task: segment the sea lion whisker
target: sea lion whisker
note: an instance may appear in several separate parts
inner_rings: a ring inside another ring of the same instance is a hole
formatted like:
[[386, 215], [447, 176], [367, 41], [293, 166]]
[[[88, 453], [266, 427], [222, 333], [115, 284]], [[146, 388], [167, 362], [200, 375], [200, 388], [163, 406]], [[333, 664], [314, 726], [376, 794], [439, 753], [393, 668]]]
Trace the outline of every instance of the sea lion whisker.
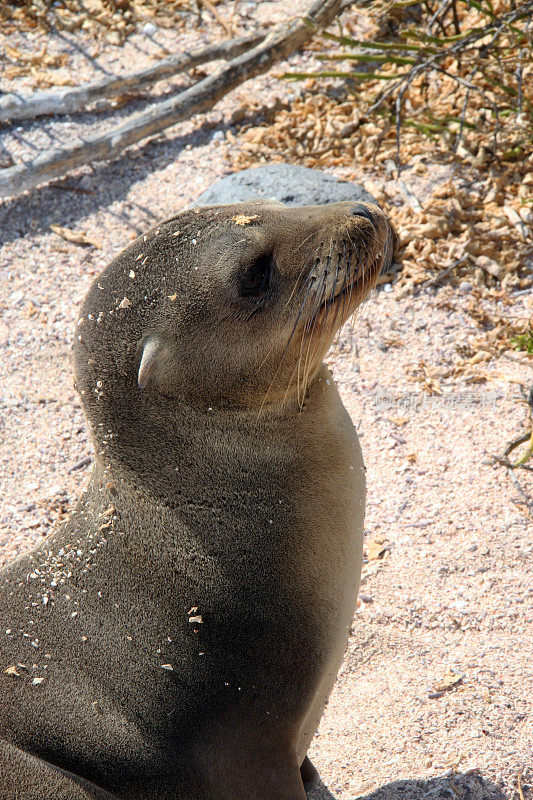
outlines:
[[316, 281], [315, 280], [315, 276], [311, 275], [308, 275], [300, 291], [294, 300], [294, 301], [287, 313], [287, 318], [291, 318], [290, 317], [300, 298], [307, 285], [309, 285], [309, 291], [313, 285]]
[[[313, 284], [313, 276], [308, 276], [301, 289], [290, 310], [289, 317], [298, 300], [308, 283], [308, 291], [293, 327], [287, 343], [282, 354], [282, 360], [287, 351], [296, 329], [309, 293]], [[272, 344], [264, 358], [259, 365], [258, 372], [264, 365], [275, 346], [276, 343]], [[278, 371], [281, 364], [281, 360], [278, 366]], [[282, 331], [279, 338], [282, 336]], [[277, 373], [273, 376], [275, 377]]]
[[[305, 290], [306, 286], [308, 286], [308, 290], [307, 294], [309, 294], [313, 283], [312, 276], [308, 276], [308, 277], [302, 286], [287, 315], [287, 318], [289, 318], [297, 303], [301, 295]], [[276, 344], [283, 335], [283, 330], [281, 330], [277, 338], [269, 348], [265, 356], [258, 366], [258, 373], [267, 361], [268, 358], [276, 346]], [[284, 356], [287, 350], [297, 326], [303, 309], [301, 308], [288, 340], [287, 344], [283, 352], [282, 356]], [[306, 303], [307, 295], [303, 302]]]
[[[299, 291], [287, 314], [287, 318], [289, 318], [297, 303], [307, 286], [307, 293], [282, 354], [280, 360], [264, 397], [261, 403], [260, 410], [263, 408], [273, 384], [278, 374], [299, 322], [302, 312], [304, 306], [314, 281], [314, 276], [308, 275], [301, 286]], [[299, 272], [297, 279], [289, 297], [283, 309], [284, 312], [294, 295], [306, 266], [319, 250], [319, 246], [317, 246], [311, 255], [307, 258]], [[257, 368], [257, 374], [262, 369], [275, 347], [277, 342], [283, 334], [283, 330], [281, 330], [277, 339], [271, 345]], [[260, 308], [255, 308], [246, 319], [251, 319]]]
[[310, 372], [309, 363], [309, 356], [311, 351], [315, 354], [317, 348], [314, 346], [316, 343], [316, 324], [320, 316], [320, 309], [322, 305], [327, 283], [327, 277], [329, 269], [331, 254], [331, 248], [330, 252], [326, 258], [326, 264], [323, 270], [320, 280], [321, 286], [316, 298], [314, 309], [312, 311], [309, 324], [306, 327], [306, 334], [309, 338], [307, 350], [303, 366], [302, 378], [303, 376], [302, 387], [301, 404], [303, 405], [308, 380]]
[[323, 297], [327, 284], [327, 278], [329, 271], [329, 255], [326, 259], [326, 263], [321, 275], [318, 280], [318, 284], [316, 289], [314, 305], [310, 311], [309, 315], [307, 318], [304, 330], [304, 336], [307, 336], [310, 332], [316, 315], [318, 314], [323, 301]]
[[[302, 276], [304, 270], [307, 265], [316, 254], [319, 249], [318, 245], [313, 252], [309, 257], [304, 263], [300, 271], [294, 287], [283, 309], [284, 311], [289, 304], [297, 288]], [[309, 277], [313, 277], [308, 275], [301, 289], [303, 290]], [[295, 304], [294, 303], [289, 312], [289, 316], [293, 309]]]
[[329, 313], [329, 311], [334, 304], [335, 298], [335, 292], [337, 281], [339, 269], [339, 260], [337, 257], [337, 262], [334, 275], [332, 287], [326, 302], [326, 317]]
[[255, 315], [263, 309], [263, 305], [261, 304], [257, 304], [255, 308], [250, 311], [244, 318], [246, 322], [250, 321]]
[[[302, 369], [302, 354], [305, 340], [309, 332], [309, 325], [315, 310], [308, 313], [300, 341], [298, 361], [297, 384], [297, 394], [298, 402], [301, 408], [303, 403], [301, 386], [302, 386], [301, 376], [303, 377], [305, 373]], [[315, 296], [315, 304], [317, 301], [318, 293]]]
[[[268, 387], [260, 407], [260, 411], [267, 400], [269, 393], [280, 370], [303, 313], [308, 296], [313, 284], [312, 276], [308, 276], [302, 290], [305, 288], [306, 284], [309, 284], [307, 295], [300, 307], [300, 309], [286, 344], [275, 372]], [[260, 368], [264, 365], [273, 348], [271, 347], [269, 350], [267, 355], [260, 364]], [[292, 378], [292, 376], [287, 389], [288, 392]]]
[[372, 294], [376, 291], [375, 286], [368, 291], [362, 291], [361, 299], [354, 311], [352, 315], [352, 322], [355, 323], [355, 322], [365, 318], [365, 314], [369, 313], [368, 312], [368, 303]]
[[[313, 283], [314, 279], [314, 275], [308, 275], [301, 286], [299, 291], [290, 308], [286, 314], [289, 319], [298, 301], [309, 283], [308, 294]], [[305, 262], [300, 271], [294, 287], [289, 297], [282, 310], [285, 311], [294, 295], [302, 276], [303, 271], [311, 259], [315, 256], [319, 249], [319, 245], [313, 252]], [[277, 340], [272, 343], [258, 369], [258, 372], [264, 365], [279, 339], [284, 334], [282, 329]], [[283, 353], [283, 357], [287, 350], [301, 315], [299, 315], [290, 336], [286, 347]], [[307, 296], [304, 301], [306, 301]]]
[[[347, 236], [357, 257], [357, 265], [354, 271], [354, 276], [350, 276], [349, 289], [347, 293], [348, 303], [349, 308], [353, 303], [355, 294], [359, 293], [359, 300], [351, 315], [352, 321], [355, 322], [356, 318], [360, 318], [363, 308], [366, 304], [370, 296], [369, 287], [369, 282], [375, 274], [377, 270], [377, 266], [376, 261], [388, 240], [388, 234], [385, 235], [385, 244], [381, 230], [377, 236], [377, 241], [372, 248], [367, 241], [362, 239], [359, 249], [354, 243], [348, 231]], [[348, 260], [347, 273], [351, 273], [351, 253]], [[365, 258], [360, 258], [361, 253]], [[380, 258], [382, 264], [384, 259]]]
[[287, 385], [283, 398], [284, 402], [286, 400], [292, 384], [292, 382], [294, 378], [298, 368], [298, 364], [297, 362], [293, 369], [292, 373]]
[[361, 267], [361, 263], [360, 252], [359, 248], [356, 246], [349, 232], [347, 232], [347, 236], [352, 246], [354, 254], [356, 259], [355, 270], [354, 276], [352, 282], [352, 286], [355, 286], [355, 284], [358, 279], [358, 272]]
[[[358, 262], [356, 264], [354, 272], [354, 276], [351, 282], [350, 287], [348, 302], [350, 308], [352, 305], [353, 297], [356, 290], [356, 286], [358, 267]], [[352, 316], [356, 314], [358, 308], [355, 308]]]
[[346, 294], [346, 290], [350, 285], [349, 262], [349, 255], [347, 258], [346, 249], [346, 241], [344, 238], [342, 243], [343, 249], [343, 259], [345, 266], [343, 285], [342, 292], [342, 317], [345, 318], [346, 302], [347, 299]]
[[347, 238], [348, 238], [351, 244], [353, 249], [356, 254], [358, 253], [358, 249], [352, 239], [349, 231], [346, 231]]
[[[333, 302], [333, 317], [331, 317], [328, 310], [329, 320], [329, 326], [331, 330], [330, 333], [332, 333], [335, 329], [337, 318], [339, 314], [340, 309], [340, 305], [342, 305], [343, 312], [343, 319], [344, 317], [345, 298], [346, 280], [346, 269], [344, 272], [342, 286], [340, 292], [342, 299], [342, 304], [340, 304], [337, 302]], [[333, 300], [335, 300], [335, 282], [332, 291]], [[340, 254], [337, 261], [337, 273], [339, 268], [340, 260]], [[340, 334], [340, 328], [338, 332]]]
[[[305, 396], [309, 374], [308, 364], [310, 351], [313, 341], [316, 325], [326, 288], [331, 252], [330, 252], [326, 258], [325, 266], [319, 279], [316, 291], [314, 306], [309, 311], [300, 342], [300, 348], [297, 366], [297, 395], [300, 408], [302, 408]], [[303, 348], [306, 337], [310, 337], [303, 365], [302, 364]], [[302, 311], [307, 301], [308, 294], [302, 305]], [[316, 282], [316, 276], [311, 275], [311, 280]]]
[[316, 282], [316, 275], [312, 285], [315, 285], [315, 297], [310, 309], [308, 311], [304, 326], [302, 340], [309, 335], [313, 321], [314, 316], [320, 306], [323, 289], [325, 285], [327, 277], [327, 265]]
[[297, 251], [303, 247], [303, 245], [313, 237], [314, 233], [315, 232], [312, 232], [297, 246], [296, 251]]
[[[336, 265], [334, 278], [329, 299], [330, 301], [326, 306], [326, 312], [322, 324], [322, 328], [327, 328], [328, 338], [335, 332], [335, 325], [338, 315], [340, 309], [340, 305], [337, 300], [336, 291], [337, 281], [339, 273], [340, 261], [340, 254], [337, 253]], [[343, 274], [342, 285], [339, 294], [343, 292], [345, 284], [345, 274]], [[333, 317], [330, 313], [333, 308]]]

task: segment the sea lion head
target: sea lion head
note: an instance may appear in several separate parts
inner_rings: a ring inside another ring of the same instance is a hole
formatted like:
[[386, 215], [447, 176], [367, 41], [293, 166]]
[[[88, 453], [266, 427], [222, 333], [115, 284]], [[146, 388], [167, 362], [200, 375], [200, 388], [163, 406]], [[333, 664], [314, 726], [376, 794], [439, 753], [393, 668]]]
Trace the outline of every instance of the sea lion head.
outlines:
[[255, 408], [284, 400], [303, 402], [307, 388], [340, 326], [353, 314], [375, 283], [382, 267], [392, 260], [394, 233], [386, 215], [376, 205], [345, 201], [324, 206], [288, 207], [276, 202], [254, 201], [239, 204], [190, 209], [150, 230], [119, 255], [95, 281], [83, 305], [74, 347], [77, 385], [87, 406], [118, 396], [127, 404], [159, 398], [195, 405]]

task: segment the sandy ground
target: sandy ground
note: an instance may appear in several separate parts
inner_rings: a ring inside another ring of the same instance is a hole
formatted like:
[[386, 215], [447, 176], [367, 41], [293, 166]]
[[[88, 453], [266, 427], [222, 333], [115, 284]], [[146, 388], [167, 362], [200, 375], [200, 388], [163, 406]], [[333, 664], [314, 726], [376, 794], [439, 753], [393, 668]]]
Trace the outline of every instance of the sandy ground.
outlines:
[[[359, 431], [368, 471], [367, 550], [370, 557], [383, 550], [383, 558], [368, 558], [348, 652], [311, 753], [325, 783], [313, 794], [314, 800], [421, 800], [531, 798], [533, 721], [531, 716], [533, 644], [532, 523], [520, 494], [506, 469], [491, 459], [526, 428], [527, 412], [521, 387], [530, 387], [533, 375], [528, 363], [504, 356], [488, 365], [486, 382], [469, 384], [457, 371], [458, 349], [477, 328], [464, 309], [470, 290], [463, 284], [461, 291], [442, 286], [402, 298], [395, 287], [386, 286], [373, 296], [355, 323], [346, 325], [329, 359], [345, 402]], [[214, 180], [226, 173], [237, 142], [227, 135], [232, 113], [260, 91], [269, 99], [292, 92], [263, 77], [247, 85], [210, 114], [177, 127], [110, 164], [83, 169], [66, 180], [0, 206], [0, 411], [0, 565], [35, 544], [73, 505], [87, 479], [91, 447], [79, 402], [73, 389], [68, 350], [79, 305], [94, 275], [141, 230], [185, 207]], [[3, 135], [3, 143], [16, 161], [47, 139], [64, 140], [72, 135], [78, 120], [22, 124]], [[51, 223], [83, 231], [101, 241], [101, 248], [76, 246], [50, 232]], [[176, 48], [201, 39], [201, 31], [174, 35], [169, 31], [152, 34]], [[442, 395], [428, 394], [420, 380], [420, 361], [439, 378]], [[529, 297], [517, 291], [505, 314], [527, 315]], [[341, 176], [358, 180], [373, 177], [361, 164]], [[102, 63], [116, 67], [123, 55], [117, 50], [102, 55]], [[524, 491], [532, 496], [532, 473], [517, 474]], [[154, 52], [144, 41], [146, 64]], [[424, 192], [419, 175], [412, 191]], [[77, 70], [89, 69], [81, 57]], [[88, 114], [81, 124], [92, 125]]]

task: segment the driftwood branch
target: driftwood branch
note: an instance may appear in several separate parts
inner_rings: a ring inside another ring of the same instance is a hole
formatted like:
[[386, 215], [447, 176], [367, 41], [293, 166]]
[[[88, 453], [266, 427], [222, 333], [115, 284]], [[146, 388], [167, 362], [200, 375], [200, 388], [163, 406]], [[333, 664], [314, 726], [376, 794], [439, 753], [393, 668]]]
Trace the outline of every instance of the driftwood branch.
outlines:
[[30, 119], [45, 115], [59, 114], [63, 115], [86, 111], [88, 105], [102, 99], [108, 99], [119, 96], [217, 59], [231, 59], [256, 46], [265, 38], [267, 32], [260, 32], [256, 34], [213, 44], [164, 59], [142, 70], [134, 70], [118, 76], [108, 77], [92, 82], [80, 87], [68, 87], [38, 92], [28, 96], [11, 93], [0, 97], [0, 122]]
[[[260, 45], [230, 61], [227, 65], [188, 89], [165, 101], [155, 104], [145, 111], [132, 115], [119, 125], [113, 127], [105, 133], [87, 137], [83, 142], [43, 152], [27, 165], [19, 165], [0, 172], [0, 197], [13, 196], [42, 184], [90, 161], [113, 158], [126, 148], [196, 114], [211, 110], [215, 103], [243, 82], [268, 71], [273, 64], [291, 54], [313, 35], [312, 29], [300, 18], [276, 27]], [[309, 8], [308, 20], [320, 25], [327, 25], [339, 11], [342, 0], [318, 0]]]
[[340, 11], [342, 0], [316, 0], [309, 9], [305, 18], [277, 25], [261, 44], [229, 62], [226, 66], [170, 99], [153, 105], [145, 111], [132, 115], [123, 122], [104, 133], [87, 137], [83, 142], [45, 151], [25, 165], [19, 165], [0, 171], [0, 197], [15, 196], [65, 174], [70, 170], [96, 160], [110, 159], [118, 155], [127, 147], [155, 134], [198, 113], [209, 111], [219, 100], [245, 81], [268, 71], [274, 63], [284, 59], [298, 49], [315, 34], [309, 22], [322, 26], [329, 24]]

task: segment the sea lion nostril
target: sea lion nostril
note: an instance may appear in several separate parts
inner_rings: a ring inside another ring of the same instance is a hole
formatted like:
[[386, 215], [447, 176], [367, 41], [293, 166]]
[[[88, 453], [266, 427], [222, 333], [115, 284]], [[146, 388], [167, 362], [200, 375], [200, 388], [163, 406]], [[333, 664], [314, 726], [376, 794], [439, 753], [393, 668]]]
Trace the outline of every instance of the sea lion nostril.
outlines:
[[349, 213], [353, 216], [361, 216], [369, 220], [371, 224], [375, 227], [374, 220], [371, 213], [365, 205], [361, 203], [354, 203]]

